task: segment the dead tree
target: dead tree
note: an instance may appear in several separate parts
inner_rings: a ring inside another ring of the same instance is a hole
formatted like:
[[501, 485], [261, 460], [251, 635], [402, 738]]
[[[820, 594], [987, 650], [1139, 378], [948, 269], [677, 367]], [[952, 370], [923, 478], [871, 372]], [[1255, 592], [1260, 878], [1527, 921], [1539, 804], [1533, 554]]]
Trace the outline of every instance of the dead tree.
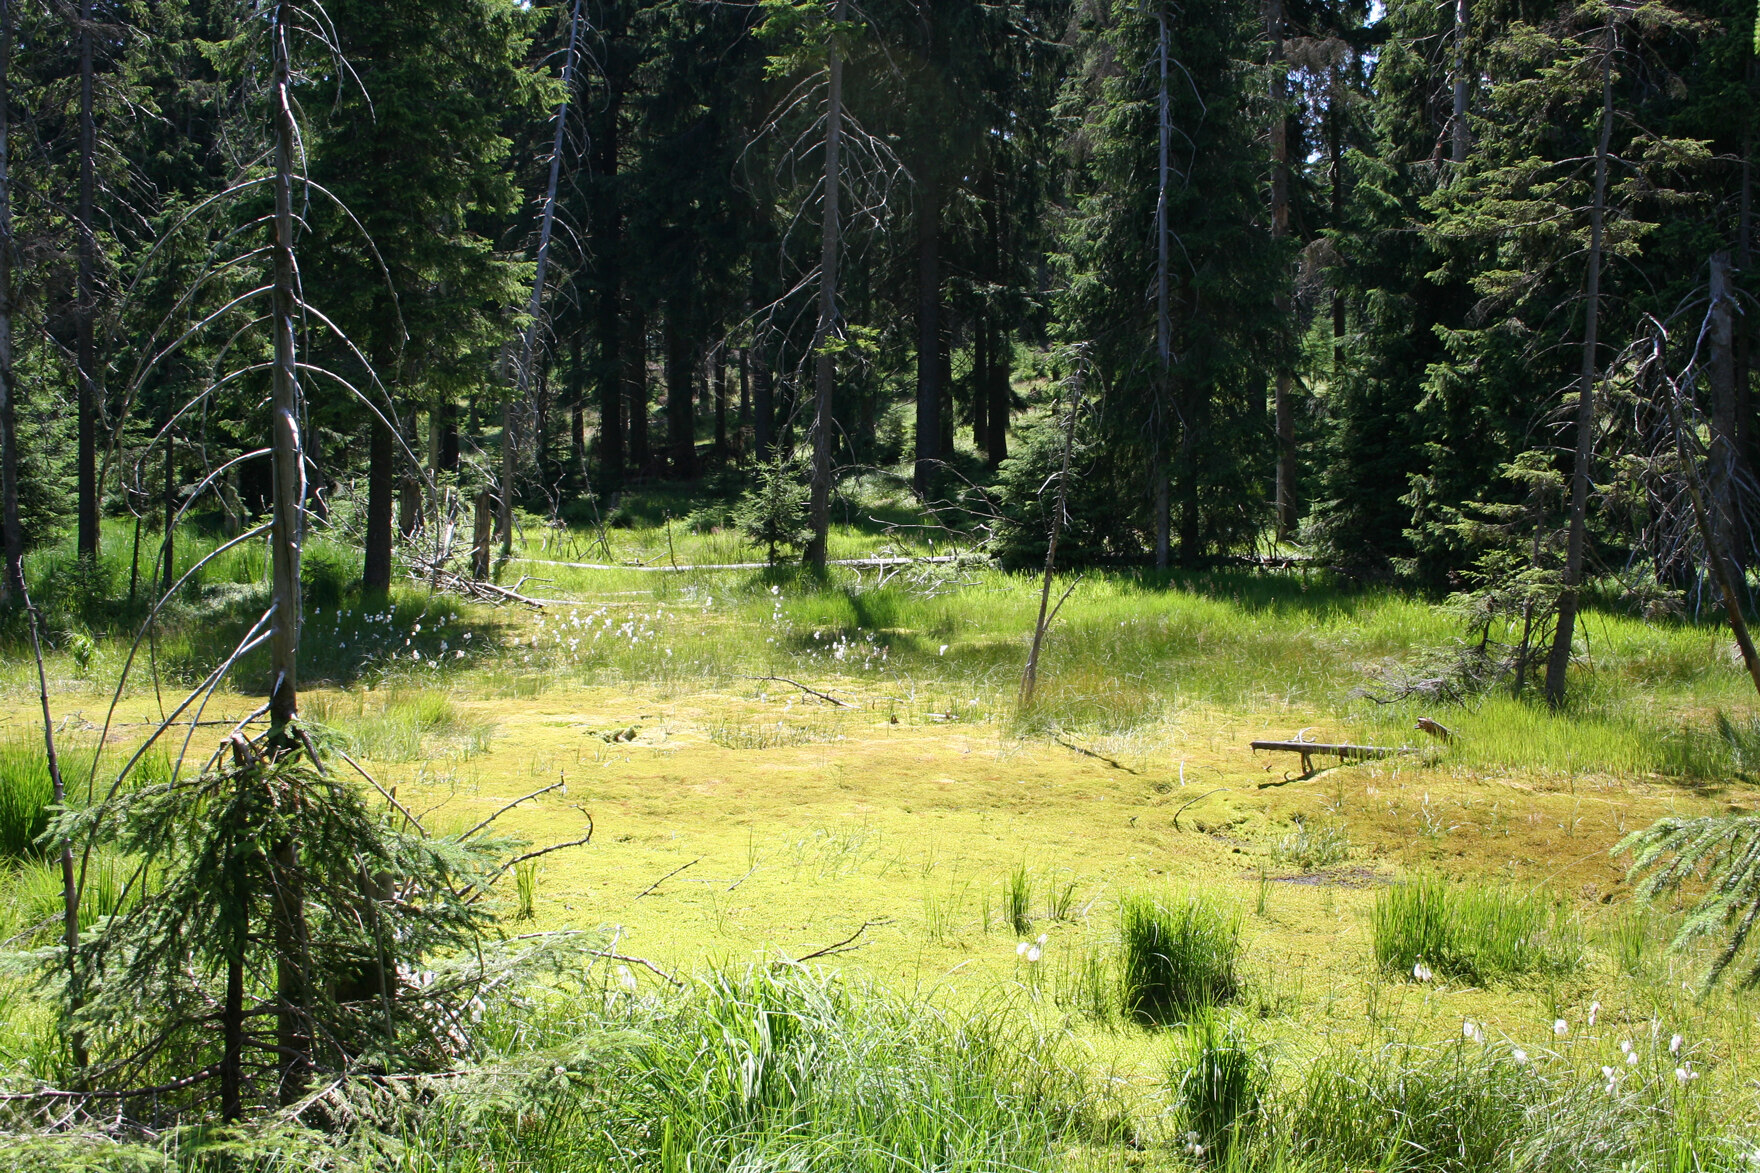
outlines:
[[1585, 311], [1573, 458], [1566, 559], [1552, 646], [1547, 663], [1543, 694], [1553, 709], [1563, 705], [1584, 564], [1591, 464], [1594, 456], [1600, 289], [1610, 149], [1614, 118], [1613, 63], [1617, 48], [1617, 28], [1610, 18], [1604, 29], [1601, 62], [1602, 100], [1600, 128], [1596, 149], [1585, 284]]
[[837, 315], [838, 271], [841, 225], [838, 203], [843, 174], [840, 159], [843, 130], [843, 56], [837, 26], [845, 19], [847, 0], [835, 0], [828, 37], [827, 92], [817, 323], [814, 334], [814, 401], [809, 516], [811, 537], [804, 552], [804, 562], [821, 571], [826, 564], [834, 435], [832, 407], [836, 368], [832, 345], [840, 331]]

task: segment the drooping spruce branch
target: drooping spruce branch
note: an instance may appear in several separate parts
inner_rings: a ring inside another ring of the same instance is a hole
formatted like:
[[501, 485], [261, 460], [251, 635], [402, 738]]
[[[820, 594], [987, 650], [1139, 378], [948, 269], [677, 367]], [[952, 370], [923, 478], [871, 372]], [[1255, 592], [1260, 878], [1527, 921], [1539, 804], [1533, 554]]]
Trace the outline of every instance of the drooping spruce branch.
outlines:
[[[1703, 988], [1714, 986], [1742, 952], [1760, 915], [1760, 815], [1687, 817], [1668, 817], [1623, 838], [1613, 849], [1613, 855], [1633, 855], [1628, 875], [1638, 881], [1637, 894], [1646, 900], [1680, 891], [1687, 883], [1701, 879], [1707, 887], [1688, 914], [1671, 945], [1678, 950], [1700, 939], [1723, 937], [1723, 944], [1704, 977]], [[1755, 959], [1739, 982], [1740, 989], [1760, 987], [1760, 959]]]

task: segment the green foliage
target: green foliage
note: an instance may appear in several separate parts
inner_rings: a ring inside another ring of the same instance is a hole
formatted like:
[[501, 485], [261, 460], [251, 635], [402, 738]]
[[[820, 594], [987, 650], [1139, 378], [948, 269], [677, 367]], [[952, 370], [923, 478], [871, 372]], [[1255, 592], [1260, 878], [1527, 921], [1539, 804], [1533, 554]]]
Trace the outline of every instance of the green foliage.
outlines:
[[1031, 932], [1033, 922], [1032, 909], [1033, 883], [1025, 865], [1021, 864], [1012, 870], [1005, 881], [1003, 899], [1003, 916], [1017, 935], [1025, 936]]
[[1425, 876], [1391, 887], [1378, 894], [1371, 920], [1376, 961], [1385, 973], [1422, 977], [1424, 969], [1448, 978], [1476, 984], [1527, 974], [1571, 973], [1581, 965], [1581, 938], [1565, 920], [1564, 910], [1539, 893], [1518, 893], [1506, 887], [1455, 883], [1438, 876]]
[[1187, 1022], [1183, 1038], [1177, 1047], [1170, 1076], [1182, 1126], [1188, 1130], [1186, 1144], [1190, 1155], [1225, 1165], [1234, 1149], [1251, 1141], [1262, 1116], [1264, 1100], [1270, 1084], [1270, 1065], [1243, 1028], [1214, 1008], [1206, 1005]]
[[1232, 999], [1239, 990], [1240, 919], [1199, 894], [1165, 902], [1140, 893], [1125, 896], [1120, 903], [1120, 995], [1125, 1015], [1147, 1023], [1165, 1023]]
[[1316, 827], [1302, 821], [1296, 829], [1280, 838], [1272, 848], [1272, 859], [1286, 866], [1293, 866], [1304, 872], [1315, 872], [1333, 866], [1347, 859], [1352, 847], [1347, 831], [1338, 824], [1329, 823]]
[[737, 501], [732, 513], [735, 524], [751, 543], [766, 547], [768, 561], [774, 566], [779, 560], [779, 549], [798, 550], [812, 537], [807, 522], [809, 490], [798, 464], [780, 454], [755, 469], [753, 486]]
[[53, 797], [53, 787], [45, 750], [40, 743], [29, 741], [0, 742], [0, 858], [15, 859], [40, 853], [37, 841], [47, 829]]
[[[1706, 989], [1715, 984], [1742, 953], [1760, 913], [1760, 818], [1746, 814], [1691, 818], [1669, 817], [1625, 836], [1613, 849], [1614, 855], [1632, 854], [1629, 877], [1639, 880], [1636, 893], [1646, 900], [1677, 891], [1691, 880], [1704, 885], [1673, 940], [1676, 949], [1700, 939], [1721, 938], [1721, 945], [1703, 979]], [[1740, 988], [1750, 989], [1760, 984], [1760, 963], [1758, 959], [1739, 980]]]

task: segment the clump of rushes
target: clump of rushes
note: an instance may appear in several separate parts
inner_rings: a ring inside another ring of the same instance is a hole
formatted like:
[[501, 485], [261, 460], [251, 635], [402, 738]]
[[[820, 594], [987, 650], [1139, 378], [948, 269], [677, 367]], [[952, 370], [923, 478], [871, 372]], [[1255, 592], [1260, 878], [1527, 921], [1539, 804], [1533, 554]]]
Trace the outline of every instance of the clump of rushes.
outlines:
[[1505, 886], [1485, 887], [1455, 883], [1432, 875], [1388, 888], [1378, 896], [1371, 918], [1376, 960], [1386, 973], [1414, 975], [1421, 981], [1435, 975], [1476, 984], [1531, 973], [1559, 974], [1573, 971], [1581, 965], [1581, 941], [1560, 907], [1542, 894], [1519, 892]]
[[46, 831], [53, 791], [46, 754], [40, 742], [35, 744], [20, 741], [0, 744], [0, 857], [16, 859], [39, 854], [35, 841]]
[[1164, 903], [1144, 894], [1132, 894], [1121, 900], [1120, 922], [1121, 938], [1120, 982], [1122, 1008], [1126, 1015], [1147, 1023], [1171, 1023], [1192, 1012], [1231, 1000], [1239, 990], [1240, 918], [1199, 894]]
[[1005, 885], [1004, 902], [1005, 914], [1016, 935], [1029, 935], [1033, 923], [1031, 914], [1032, 892], [1032, 881], [1024, 864], [1016, 867], [1010, 874]]
[[1262, 1112], [1264, 1095], [1269, 1082], [1269, 1065], [1243, 1029], [1226, 1019], [1215, 1007], [1205, 1006], [1193, 1015], [1174, 1057], [1171, 1080], [1184, 1130], [1181, 1140], [1187, 1156], [1225, 1164], [1236, 1148], [1251, 1138]]

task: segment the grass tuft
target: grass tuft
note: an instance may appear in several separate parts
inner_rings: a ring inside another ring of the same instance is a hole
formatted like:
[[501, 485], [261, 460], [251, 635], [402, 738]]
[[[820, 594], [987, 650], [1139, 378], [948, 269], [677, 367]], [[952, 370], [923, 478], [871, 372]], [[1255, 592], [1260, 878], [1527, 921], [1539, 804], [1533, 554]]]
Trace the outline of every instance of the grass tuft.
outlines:
[[1120, 998], [1124, 1014], [1146, 1023], [1168, 1023], [1194, 1011], [1228, 1001], [1238, 993], [1240, 982], [1237, 970], [1241, 951], [1239, 916], [1222, 910], [1202, 895], [1191, 895], [1170, 904], [1136, 893], [1121, 900]]
[[1264, 1097], [1270, 1083], [1270, 1063], [1257, 1051], [1247, 1033], [1212, 1007], [1203, 1007], [1193, 1016], [1175, 1053], [1171, 1078], [1180, 1117], [1186, 1132], [1185, 1142], [1187, 1154], [1223, 1164], [1237, 1147], [1250, 1140], [1261, 1117]]
[[1378, 896], [1371, 915], [1376, 960], [1385, 973], [1411, 975], [1422, 965], [1438, 975], [1475, 984], [1527, 974], [1560, 974], [1575, 971], [1582, 963], [1581, 935], [1567, 922], [1562, 907], [1535, 893], [1518, 893], [1509, 888], [1458, 884], [1437, 876], [1426, 876], [1389, 888]]
[[21, 740], [0, 744], [0, 857], [18, 859], [36, 856], [41, 852], [35, 841], [47, 830], [53, 796], [53, 787], [46, 754], [41, 744]]

